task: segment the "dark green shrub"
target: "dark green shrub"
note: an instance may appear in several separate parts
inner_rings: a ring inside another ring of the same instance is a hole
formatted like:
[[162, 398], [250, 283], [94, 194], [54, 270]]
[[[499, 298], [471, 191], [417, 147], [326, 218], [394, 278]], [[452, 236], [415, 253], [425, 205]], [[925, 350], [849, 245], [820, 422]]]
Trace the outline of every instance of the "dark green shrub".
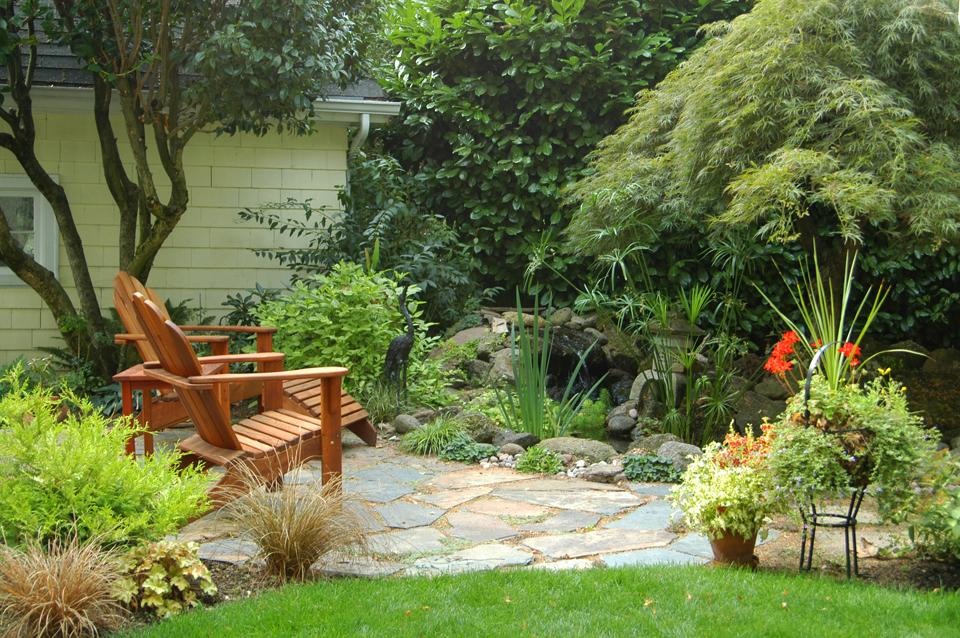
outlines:
[[548, 449], [539, 446], [535, 446], [528, 449], [518, 457], [516, 464], [516, 470], [525, 473], [556, 474], [562, 471], [564, 467], [563, 462], [559, 454]]
[[[126, 441], [140, 431], [130, 420], [109, 420], [94, 409], [88, 401], [70, 395], [57, 400], [44, 388], [24, 389], [15, 379], [7, 378], [13, 389], [0, 399], [0, 533], [7, 542], [18, 544], [30, 540], [77, 539], [80, 543], [92, 538], [108, 545], [122, 545], [161, 538], [201, 512], [206, 504], [207, 478], [197, 470], [178, 471], [179, 455], [161, 450], [141, 461], [123, 454]], [[66, 418], [62, 418], [62, 408], [67, 408]]]
[[[365, 271], [360, 265], [343, 262], [334, 266], [328, 273], [310, 276], [295, 282], [285, 295], [257, 306], [256, 314], [261, 324], [276, 326], [275, 347], [287, 355], [286, 366], [290, 368], [331, 365], [341, 365], [350, 369], [345, 384], [360, 396], [382, 376], [385, 354], [391, 339], [405, 332], [405, 324], [399, 309], [398, 297], [401, 287], [397, 276], [389, 273]], [[411, 402], [435, 405], [447, 399], [446, 386], [447, 374], [442, 371], [440, 362], [429, 359], [427, 355], [438, 340], [427, 336], [427, 325], [422, 320], [422, 302], [407, 300], [417, 328], [416, 341], [410, 359], [409, 380]], [[412, 287], [408, 292], [409, 297], [416, 295], [417, 289]]]
[[441, 450], [438, 456], [443, 460], [464, 462], [467, 463], [477, 463], [492, 456], [496, 456], [497, 452], [497, 448], [490, 444], [479, 443], [472, 440], [466, 433], [457, 436], [444, 446]]
[[624, 473], [629, 481], [652, 482], [679, 483], [681, 474], [674, 466], [670, 459], [654, 455], [628, 455], [623, 460]]
[[[387, 71], [385, 82], [390, 93], [404, 101], [401, 115], [385, 137], [383, 146], [414, 175], [423, 209], [441, 214], [454, 223], [482, 264], [483, 283], [509, 286], [519, 282], [528, 259], [530, 243], [546, 230], [566, 224], [571, 210], [561, 204], [562, 186], [584, 174], [585, 159], [600, 139], [621, 125], [637, 91], [655, 84], [700, 41], [699, 26], [744, 12], [752, 3], [738, 0], [686, 0], [646, 2], [639, 0], [568, 0], [507, 3], [496, 0], [433, 0], [405, 3], [391, 21], [390, 39], [397, 51], [397, 65]], [[558, 277], [540, 283], [555, 290], [570, 292]]]

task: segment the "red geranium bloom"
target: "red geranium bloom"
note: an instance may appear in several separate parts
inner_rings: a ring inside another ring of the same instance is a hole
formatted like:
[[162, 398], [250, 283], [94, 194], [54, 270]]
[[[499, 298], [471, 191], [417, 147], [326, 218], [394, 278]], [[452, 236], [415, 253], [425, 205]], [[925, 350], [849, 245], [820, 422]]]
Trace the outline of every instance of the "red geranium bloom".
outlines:
[[839, 352], [849, 359], [849, 363], [851, 367], [857, 366], [860, 362], [859, 357], [861, 353], [861, 350], [859, 346], [851, 342], [847, 342], [838, 348]]

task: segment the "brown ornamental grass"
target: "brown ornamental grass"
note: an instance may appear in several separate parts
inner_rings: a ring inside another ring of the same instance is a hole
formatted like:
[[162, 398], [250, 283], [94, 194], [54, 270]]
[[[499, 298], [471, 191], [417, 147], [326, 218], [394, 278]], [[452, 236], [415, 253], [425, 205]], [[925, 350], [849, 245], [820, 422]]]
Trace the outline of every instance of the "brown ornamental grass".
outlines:
[[69, 638], [98, 635], [102, 632], [116, 629], [124, 619], [124, 610], [113, 594], [119, 568], [114, 556], [92, 542], [64, 541], [57, 540], [45, 548], [35, 542], [24, 547], [0, 546], [0, 633], [5, 638]]

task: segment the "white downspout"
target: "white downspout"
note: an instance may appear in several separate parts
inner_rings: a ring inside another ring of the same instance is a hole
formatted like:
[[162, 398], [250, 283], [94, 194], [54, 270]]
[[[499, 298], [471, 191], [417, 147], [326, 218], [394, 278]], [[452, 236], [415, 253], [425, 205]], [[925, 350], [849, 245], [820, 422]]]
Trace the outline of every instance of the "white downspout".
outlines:
[[348, 198], [350, 195], [350, 160], [357, 155], [368, 138], [370, 129], [370, 113], [361, 113], [360, 118], [360, 127], [351, 144], [347, 154], [348, 158], [345, 176], [345, 184], [344, 189]]

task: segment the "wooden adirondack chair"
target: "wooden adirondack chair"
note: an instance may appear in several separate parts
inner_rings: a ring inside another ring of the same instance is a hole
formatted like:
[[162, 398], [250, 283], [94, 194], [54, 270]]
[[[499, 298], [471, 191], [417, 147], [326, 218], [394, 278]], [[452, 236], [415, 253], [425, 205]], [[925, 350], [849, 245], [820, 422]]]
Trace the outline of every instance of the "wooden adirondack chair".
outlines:
[[[145, 335], [159, 358], [158, 362], [148, 362], [145, 366], [146, 375], [172, 386], [198, 432], [180, 443], [180, 449], [186, 453], [185, 462], [226, 467], [224, 475], [211, 491], [209, 496], [216, 506], [222, 505], [244, 488], [243, 473], [251, 471], [266, 483], [278, 483], [287, 471], [312, 458], [321, 457], [323, 483], [341, 474], [341, 383], [348, 370], [339, 366], [283, 371], [283, 353], [261, 353], [204, 357], [208, 363], [256, 362], [267, 371], [241, 374], [204, 374], [202, 360], [198, 358], [182, 330], [166, 318], [158, 306], [139, 293], [134, 293], [133, 306]], [[283, 407], [283, 382], [315, 379], [320, 385], [321, 419], [296, 413]], [[262, 383], [262, 412], [233, 424], [230, 416], [231, 388], [249, 381]]]
[[[187, 414], [170, 387], [145, 374], [141, 366], [135, 366], [116, 375], [113, 380], [120, 382], [124, 415], [133, 414], [132, 392], [138, 390], [143, 391], [144, 402], [141, 417], [151, 430], [160, 430], [187, 420]], [[157, 353], [145, 335], [132, 302], [133, 294], [139, 293], [156, 306], [165, 320], [169, 319], [163, 301], [155, 292], [127, 273], [122, 271], [116, 275], [114, 282], [114, 301], [119, 317], [128, 333], [116, 335], [116, 343], [133, 343], [144, 362], [158, 360]], [[321, 415], [322, 382], [317, 379], [290, 380], [283, 384], [283, 405], [285, 409], [317, 418]], [[362, 406], [347, 393], [342, 392], [341, 405], [343, 426], [349, 429], [371, 447], [376, 445], [377, 433]], [[231, 334], [243, 333], [256, 335], [258, 353], [273, 352], [272, 337], [277, 328], [258, 326], [179, 326], [183, 332], [217, 332]], [[231, 389], [231, 400], [238, 401], [260, 395], [262, 384], [254, 380], [246, 380]], [[191, 341], [210, 343], [214, 355], [227, 355], [227, 336], [198, 335], [186, 337]], [[160, 403], [150, 400], [150, 390], [161, 391]], [[152, 452], [152, 442], [148, 434], [145, 438], [145, 448]]]

